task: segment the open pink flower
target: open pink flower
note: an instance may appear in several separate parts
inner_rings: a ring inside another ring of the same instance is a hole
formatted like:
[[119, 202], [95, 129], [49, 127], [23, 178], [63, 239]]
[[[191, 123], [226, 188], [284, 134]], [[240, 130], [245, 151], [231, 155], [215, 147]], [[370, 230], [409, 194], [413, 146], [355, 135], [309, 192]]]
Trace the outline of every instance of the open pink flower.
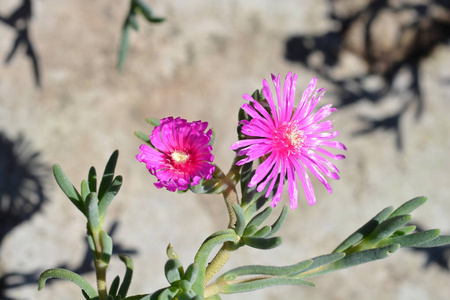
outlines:
[[212, 164], [214, 157], [211, 153], [212, 147], [209, 143], [211, 139], [212, 131], [211, 129], [204, 133], [209, 123], [200, 121], [192, 122], [187, 122], [185, 119], [169, 117], [160, 120], [160, 125], [155, 127], [150, 137], [150, 141], [154, 148], [144, 144], [139, 147], [140, 153], [136, 155], [137, 161], [146, 163], [146, 166], [150, 173], [156, 176], [159, 181], [154, 184], [158, 188], [166, 187], [168, 191], [187, 190], [189, 186], [197, 185], [203, 178], [210, 179], [215, 168]]
[[284, 179], [287, 178], [291, 210], [297, 207], [298, 190], [297, 183], [299, 178], [305, 192], [307, 201], [311, 205], [315, 204], [316, 200], [312, 184], [306, 170], [310, 171], [327, 189], [331, 194], [332, 190], [324, 176], [335, 179], [339, 179], [337, 167], [329, 161], [326, 157], [337, 160], [344, 159], [345, 155], [335, 155], [322, 147], [328, 147], [347, 150], [345, 146], [339, 142], [330, 140], [338, 135], [338, 131], [333, 131], [332, 121], [321, 121], [337, 109], [331, 107], [331, 104], [324, 106], [314, 114], [313, 110], [324, 95], [325, 89], [319, 89], [313, 93], [318, 78], [313, 78], [303, 94], [297, 109], [294, 108], [294, 103], [297, 75], [287, 74], [285, 81], [283, 91], [281, 91], [280, 76], [276, 77], [272, 73], [272, 78], [276, 92], [277, 106], [266, 80], [263, 81], [263, 94], [269, 105], [270, 111], [265, 110], [262, 105], [248, 95], [243, 95], [244, 99], [250, 101], [242, 106], [243, 110], [253, 118], [249, 121], [243, 120], [242, 133], [250, 138], [236, 142], [230, 147], [234, 150], [240, 149], [238, 155], [247, 157], [237, 162], [238, 166], [262, 157], [263, 162], [258, 166], [250, 182], [249, 187], [257, 186], [257, 191], [261, 193], [269, 183], [265, 197], [269, 197], [278, 179], [280, 183], [270, 204], [274, 207], [279, 202], [282, 194]]

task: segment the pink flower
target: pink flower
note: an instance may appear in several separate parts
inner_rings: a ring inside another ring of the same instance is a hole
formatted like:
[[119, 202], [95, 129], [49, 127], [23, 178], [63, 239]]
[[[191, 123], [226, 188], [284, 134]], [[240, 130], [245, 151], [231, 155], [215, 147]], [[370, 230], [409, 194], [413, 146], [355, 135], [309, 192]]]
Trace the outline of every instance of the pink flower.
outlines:
[[315, 204], [316, 200], [312, 184], [306, 170], [310, 171], [325, 187], [331, 193], [331, 188], [325, 177], [339, 179], [337, 167], [329, 161], [326, 157], [337, 160], [344, 159], [345, 155], [335, 155], [322, 147], [328, 147], [347, 150], [345, 146], [339, 142], [330, 140], [338, 135], [338, 131], [333, 131], [332, 121], [319, 122], [338, 109], [331, 107], [331, 104], [324, 106], [314, 114], [313, 110], [324, 95], [325, 89], [319, 89], [313, 93], [318, 78], [313, 78], [303, 94], [297, 109], [294, 108], [294, 103], [297, 75], [287, 74], [285, 81], [283, 91], [281, 91], [280, 76], [271, 75], [276, 90], [277, 106], [272, 95], [267, 80], [263, 80], [263, 94], [269, 105], [270, 111], [266, 110], [261, 104], [248, 95], [243, 95], [244, 100], [249, 100], [251, 104], [245, 103], [242, 108], [252, 119], [243, 121], [242, 133], [250, 138], [238, 141], [230, 147], [234, 150], [241, 149], [237, 154], [246, 157], [236, 163], [242, 165], [259, 158], [263, 161], [257, 168], [248, 186], [252, 187], [257, 185], [257, 191], [261, 193], [269, 183], [265, 198], [269, 196], [274, 188], [276, 181], [280, 182], [271, 203], [274, 208], [282, 196], [284, 179], [287, 175], [288, 189], [291, 210], [297, 207], [298, 190], [297, 185], [299, 179], [305, 192], [307, 201], [311, 205]]
[[211, 139], [212, 131], [211, 129], [205, 133], [208, 123], [199, 121], [193, 122], [187, 122], [185, 119], [169, 117], [160, 120], [160, 125], [155, 127], [150, 137], [150, 141], [154, 148], [144, 144], [139, 147], [140, 153], [136, 155], [137, 161], [146, 163], [147, 168], [151, 174], [155, 175], [158, 180], [154, 185], [158, 188], [166, 187], [168, 191], [187, 190], [189, 186], [197, 185], [203, 178], [210, 179], [215, 168], [212, 164], [214, 157], [211, 153], [212, 147], [209, 143]]

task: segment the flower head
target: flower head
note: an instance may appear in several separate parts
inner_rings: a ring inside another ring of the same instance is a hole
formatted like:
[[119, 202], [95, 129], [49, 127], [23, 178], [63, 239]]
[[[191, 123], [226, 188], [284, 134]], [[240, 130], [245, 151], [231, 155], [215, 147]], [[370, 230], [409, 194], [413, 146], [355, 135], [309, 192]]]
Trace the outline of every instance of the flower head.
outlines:
[[314, 113], [313, 110], [324, 95], [325, 89], [320, 89], [314, 92], [317, 78], [313, 78], [303, 94], [297, 109], [294, 108], [294, 103], [297, 75], [287, 74], [282, 92], [280, 82], [280, 76], [271, 75], [276, 91], [276, 104], [266, 79], [263, 83], [263, 94], [269, 105], [268, 111], [258, 102], [250, 96], [246, 94], [242, 97], [250, 102], [243, 105], [242, 109], [252, 118], [250, 121], [244, 120], [241, 132], [249, 138], [238, 141], [230, 147], [234, 150], [240, 149], [238, 155], [246, 157], [236, 163], [240, 165], [259, 159], [263, 161], [257, 168], [249, 183], [249, 187], [257, 186], [257, 191], [261, 193], [269, 184], [265, 197], [267, 198], [274, 190], [276, 182], [280, 181], [271, 203], [273, 207], [279, 202], [282, 194], [284, 179], [287, 177], [290, 206], [293, 210], [297, 205], [298, 191], [297, 184], [299, 179], [305, 192], [307, 201], [311, 205], [315, 204], [316, 200], [312, 184], [306, 170], [310, 171], [327, 189], [331, 193], [331, 188], [325, 177], [339, 179], [337, 167], [329, 161], [326, 157], [337, 160], [344, 159], [345, 155], [335, 155], [322, 147], [328, 147], [347, 150], [345, 146], [339, 142], [330, 140], [338, 135], [338, 131], [333, 131], [332, 121], [321, 121], [337, 109], [327, 104]]
[[139, 149], [140, 153], [136, 155], [137, 161], [146, 163], [146, 166], [150, 173], [156, 176], [159, 181], [154, 184], [158, 188], [166, 187], [168, 191], [187, 190], [189, 186], [197, 185], [203, 178], [210, 179], [215, 168], [211, 163], [215, 157], [211, 153], [212, 147], [209, 143], [211, 139], [212, 131], [211, 129], [204, 133], [209, 123], [200, 121], [192, 122], [187, 122], [185, 119], [169, 117], [160, 120], [160, 125], [155, 127], [150, 137], [150, 141], [154, 148], [147, 145], [141, 145]]

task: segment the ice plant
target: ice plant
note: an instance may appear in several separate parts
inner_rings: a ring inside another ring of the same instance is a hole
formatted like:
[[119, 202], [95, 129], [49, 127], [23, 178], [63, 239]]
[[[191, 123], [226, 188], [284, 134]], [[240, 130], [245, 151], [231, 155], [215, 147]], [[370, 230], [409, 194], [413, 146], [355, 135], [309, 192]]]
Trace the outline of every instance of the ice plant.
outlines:
[[257, 191], [262, 192], [269, 183], [266, 199], [275, 188], [276, 181], [280, 182], [271, 201], [273, 207], [279, 202], [282, 194], [284, 180], [286, 176], [291, 210], [297, 207], [298, 192], [297, 183], [299, 178], [305, 192], [307, 201], [311, 205], [315, 204], [316, 200], [312, 184], [307, 172], [308, 169], [325, 187], [331, 193], [331, 188], [325, 177], [339, 179], [338, 168], [325, 157], [337, 160], [344, 159], [344, 155], [335, 155], [322, 147], [328, 147], [347, 150], [345, 146], [339, 142], [330, 140], [338, 135], [338, 131], [333, 131], [332, 120], [321, 121], [337, 109], [330, 104], [324, 106], [314, 114], [314, 109], [323, 96], [326, 89], [320, 89], [314, 92], [317, 78], [313, 78], [304, 92], [297, 108], [294, 108], [294, 104], [297, 76], [288, 73], [285, 80], [283, 91], [281, 91], [280, 78], [272, 74], [272, 79], [275, 87], [277, 103], [276, 104], [267, 81], [263, 80], [263, 94], [269, 105], [269, 111], [249, 95], [245, 94], [243, 98], [251, 103], [244, 104], [242, 108], [252, 119], [243, 121], [242, 133], [248, 137], [235, 143], [230, 147], [234, 150], [240, 149], [238, 155], [247, 156], [236, 163], [240, 165], [259, 159], [264, 160], [257, 168], [255, 173], [250, 182], [249, 187], [257, 186]]
[[154, 185], [158, 188], [166, 187], [168, 191], [187, 190], [190, 185], [197, 185], [203, 178], [210, 179], [215, 168], [211, 163], [215, 157], [211, 153], [212, 147], [210, 143], [212, 133], [211, 129], [204, 133], [209, 123], [200, 121], [188, 122], [185, 119], [169, 117], [161, 120], [160, 125], [155, 127], [150, 136], [150, 141], [153, 147], [144, 144], [139, 147], [140, 153], [136, 155], [137, 161], [145, 163], [147, 168], [151, 174], [155, 175], [158, 180]]

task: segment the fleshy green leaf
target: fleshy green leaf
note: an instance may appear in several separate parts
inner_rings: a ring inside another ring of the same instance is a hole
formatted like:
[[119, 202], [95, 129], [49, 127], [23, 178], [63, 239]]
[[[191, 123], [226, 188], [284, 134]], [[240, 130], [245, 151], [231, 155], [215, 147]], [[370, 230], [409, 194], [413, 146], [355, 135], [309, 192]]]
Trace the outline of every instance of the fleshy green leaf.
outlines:
[[184, 279], [188, 281], [192, 284], [194, 282], [197, 277], [199, 270], [198, 266], [196, 263], [192, 263], [194, 264], [189, 265], [185, 272]]
[[259, 213], [252, 219], [250, 221], [248, 224], [248, 226], [254, 226], [259, 227], [270, 215], [272, 211], [273, 210], [271, 206], [269, 206], [261, 212]]
[[266, 237], [270, 237], [277, 233], [284, 223], [287, 217], [288, 211], [288, 206], [286, 205], [284, 205], [279, 217], [278, 218], [271, 227], [271, 231], [270, 232]]
[[276, 277], [274, 278], [270, 278], [260, 279], [249, 281], [248, 280], [237, 283], [222, 285], [219, 286], [220, 293], [228, 294], [237, 293], [247, 292], [270, 287], [274, 286], [287, 285], [294, 285], [314, 287], [314, 284], [308, 281], [302, 279], [294, 278]]
[[92, 166], [89, 171], [88, 176], [88, 183], [90, 192], [97, 192], [97, 178], [96, 171], [95, 167]]
[[151, 143], [149, 135], [146, 134], [140, 131], [135, 131], [134, 133], [136, 137], [137, 137], [143, 141], [148, 144], [152, 144]]
[[410, 213], [422, 205], [427, 201], [427, 197], [417, 197], [410, 200], [403, 204], [392, 213], [389, 217], [390, 218], [401, 215], [406, 215]]
[[121, 39], [119, 47], [118, 56], [117, 68], [119, 72], [122, 71], [125, 60], [128, 52], [129, 47], [129, 43], [130, 25], [129, 27], [126, 21], [122, 28], [122, 32]]
[[45, 271], [40, 275], [38, 285], [38, 289], [39, 291], [44, 287], [45, 283], [48, 279], [55, 278], [67, 280], [72, 282], [77, 285], [87, 294], [90, 299], [98, 299], [97, 293], [93, 287], [83, 278], [79, 275], [71, 271], [58, 268], [50, 269]]
[[69, 180], [64, 173], [61, 167], [57, 164], [56, 163], [53, 167], [53, 172], [55, 179], [57, 183], [61, 189], [73, 204], [84, 214], [85, 214], [84, 206], [83, 205], [81, 196], [76, 189]]
[[111, 284], [108, 294], [114, 297], [118, 294], [117, 293], [120, 281], [120, 277], [118, 276], [116, 276]]
[[245, 244], [251, 247], [259, 249], [271, 249], [279, 246], [282, 242], [282, 241], [281, 237], [263, 238], [254, 237], [248, 236], [244, 236], [242, 239]]
[[235, 231], [238, 236], [242, 236], [245, 229], [246, 222], [246, 218], [245, 214], [243, 210], [239, 204], [236, 203], [232, 205], [232, 207], [236, 215], [236, 219], [237, 219], [235, 226]]
[[90, 192], [88, 184], [86, 181], [87, 180], [82, 180], [81, 185], [81, 196], [83, 200], [85, 200], [87, 196]]
[[166, 278], [170, 284], [181, 279], [182, 275], [184, 275], [185, 274], [180, 274], [180, 270], [182, 270], [182, 266], [181, 262], [177, 259], [170, 259], [166, 262], [164, 270]]
[[257, 275], [283, 276], [288, 276], [299, 273], [304, 270], [311, 266], [313, 262], [312, 260], [306, 260], [293, 265], [285, 266], [282, 267], [272, 266], [252, 265], [239, 267], [231, 270], [227, 272], [220, 276], [222, 278], [226, 281], [234, 280], [240, 276]]
[[263, 238], [267, 236], [271, 231], [271, 226], [265, 226], [263, 227], [253, 234], [252, 237], [259, 237]]
[[339, 252], [343, 252], [355, 245], [359, 243], [363, 238], [374, 230], [379, 224], [387, 219], [394, 209], [392, 207], [388, 207], [384, 209], [373, 218], [342, 242], [333, 252], [334, 253]]
[[341, 259], [347, 255], [344, 253], [331, 253], [333, 254], [322, 255], [311, 259], [312, 263], [306, 268], [302, 271], [291, 275], [296, 275], [299, 277], [311, 277], [307, 275], [310, 274], [314, 274], [320, 267], [325, 266]]
[[98, 205], [99, 212], [99, 216], [102, 223], [103, 221], [105, 216], [108, 208], [112, 201], [119, 191], [121, 187], [123, 182], [123, 178], [119, 174], [108, 187], [103, 197], [100, 201]]
[[112, 182], [113, 182], [115, 169], [117, 162], [119, 151], [115, 150], [110, 157], [105, 167], [105, 168], [100, 185], [98, 193], [98, 199], [102, 199]]
[[102, 250], [101, 259], [104, 263], [108, 264], [110, 260], [112, 254], [113, 246], [113, 242], [110, 236], [108, 236], [106, 232], [102, 230], [101, 232], [101, 236]]
[[450, 245], [450, 235], [442, 235], [435, 238], [435, 239], [428, 242], [423, 243], [416, 246], [414, 247], [423, 248], [428, 248], [445, 246]]
[[119, 257], [122, 262], [124, 262], [125, 266], [126, 266], [126, 270], [124, 278], [119, 290], [118, 295], [122, 297], [123, 298], [125, 298], [129, 288], [132, 279], [133, 271], [134, 266], [131, 257], [128, 256], [120, 253]]
[[383, 239], [388, 237], [392, 234], [398, 229], [403, 226], [411, 220], [411, 215], [400, 215], [388, 219], [383, 222], [368, 235], [364, 239], [361, 243], [352, 249], [348, 250], [347, 254], [363, 250], [372, 248], [379, 242]]
[[402, 247], [413, 247], [417, 246], [420, 247], [420, 244], [426, 243], [435, 239], [439, 236], [441, 230], [437, 229], [431, 230], [423, 231], [407, 235], [401, 236], [392, 237], [381, 241], [377, 244], [377, 247], [383, 247], [392, 244], [398, 244]]
[[229, 187], [226, 183], [219, 179], [212, 178], [209, 180], [202, 179], [199, 184], [198, 184], [194, 186], [190, 186], [189, 189], [193, 192], [199, 194], [219, 194], [226, 190]]
[[238, 243], [240, 239], [233, 229], [228, 229], [226, 230], [222, 230], [218, 232], [214, 233], [204, 241], [197, 253], [195, 257], [194, 262], [199, 266], [199, 272], [197, 278], [192, 286], [192, 290], [198, 295], [204, 295], [205, 272], [208, 260], [209, 255], [215, 246], [222, 244], [226, 242]]
[[100, 225], [98, 206], [98, 201], [96, 193], [90, 193], [86, 198], [86, 215], [88, 220], [89, 228], [91, 229], [93, 234], [98, 233], [100, 233], [101, 227], [101, 223]]
[[416, 226], [408, 226], [400, 228], [393, 233], [391, 237], [399, 236], [403, 236], [408, 234], [415, 230], [416, 228]]
[[155, 127], [158, 126], [160, 126], [160, 119], [156, 118], [146, 118], [145, 121], [149, 124]]

